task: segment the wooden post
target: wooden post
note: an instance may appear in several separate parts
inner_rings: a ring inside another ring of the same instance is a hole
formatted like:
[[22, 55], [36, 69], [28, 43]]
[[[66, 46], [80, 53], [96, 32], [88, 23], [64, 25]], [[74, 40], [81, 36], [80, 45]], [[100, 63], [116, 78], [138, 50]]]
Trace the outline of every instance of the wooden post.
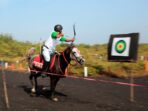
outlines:
[[88, 69], [85, 65], [84, 70], [84, 77], [88, 77]]
[[145, 62], [145, 71], [148, 72], [148, 62]]
[[6, 106], [7, 109], [11, 108], [10, 107], [8, 95], [7, 86], [6, 81], [6, 77], [4, 71], [4, 64], [2, 62], [2, 78], [3, 84], [4, 94]]
[[131, 83], [130, 90], [130, 101], [133, 102], [134, 102], [134, 92], [135, 94], [134, 89], [133, 83], [134, 84], [133, 72], [131, 70], [130, 73], [130, 85]]

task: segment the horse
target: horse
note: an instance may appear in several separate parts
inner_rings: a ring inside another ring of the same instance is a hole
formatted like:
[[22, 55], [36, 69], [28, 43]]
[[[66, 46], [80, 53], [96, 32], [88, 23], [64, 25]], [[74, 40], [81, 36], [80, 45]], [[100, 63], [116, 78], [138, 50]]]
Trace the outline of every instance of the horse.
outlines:
[[[81, 65], [83, 65], [85, 63], [85, 59], [83, 57], [80, 53], [80, 52], [76, 47], [76, 46], [72, 44], [68, 46], [64, 51], [59, 54], [56, 54], [52, 55], [50, 62], [51, 62], [47, 71], [46, 72], [42, 72], [43, 70], [42, 68], [38, 68], [41, 66], [43, 66], [43, 60], [40, 59], [38, 62], [34, 61], [37, 57], [30, 57], [34, 54], [29, 55], [29, 62], [30, 74], [29, 78], [32, 86], [31, 93], [33, 94], [37, 94], [37, 90], [38, 86], [37, 78], [41, 76], [43, 73], [47, 75], [50, 79], [50, 99], [54, 101], [58, 101], [58, 99], [55, 95], [55, 89], [57, 84], [60, 79], [61, 78], [66, 77], [65, 74], [67, 68], [71, 61], [72, 60], [73, 60], [80, 64]], [[40, 58], [41, 58], [41, 56], [37, 56]], [[40, 66], [38, 67], [36, 66]], [[38, 64], [35, 64], [36, 63]]]

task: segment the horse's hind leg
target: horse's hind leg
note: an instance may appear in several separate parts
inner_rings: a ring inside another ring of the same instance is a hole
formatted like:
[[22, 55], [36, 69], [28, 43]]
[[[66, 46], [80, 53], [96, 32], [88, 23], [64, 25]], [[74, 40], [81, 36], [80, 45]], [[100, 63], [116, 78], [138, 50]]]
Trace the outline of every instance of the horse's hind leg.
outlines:
[[32, 87], [31, 91], [31, 95], [34, 96], [36, 95], [37, 83], [37, 81], [34, 75], [31, 73], [29, 77]]

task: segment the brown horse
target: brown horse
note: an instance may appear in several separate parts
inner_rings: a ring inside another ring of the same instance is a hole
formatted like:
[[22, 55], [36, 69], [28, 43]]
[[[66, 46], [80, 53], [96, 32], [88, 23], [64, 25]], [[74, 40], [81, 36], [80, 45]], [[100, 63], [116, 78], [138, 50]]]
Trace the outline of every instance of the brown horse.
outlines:
[[36, 66], [39, 65], [37, 66], [42, 66], [42, 62], [43, 63], [41, 60], [37, 65], [34, 64], [33, 63], [33, 62], [36, 57], [35, 57], [31, 60], [30, 60], [31, 58], [30, 56], [28, 60], [32, 62], [29, 62], [30, 70], [30, 78], [29, 76], [32, 86], [32, 88], [31, 93], [32, 93], [36, 94], [38, 85], [37, 82], [37, 78], [41, 76], [43, 73], [47, 75], [49, 78], [50, 76], [50, 86], [51, 96], [50, 96], [53, 101], [58, 101], [58, 98], [54, 96], [56, 95], [54, 94], [57, 83], [60, 79], [60, 78], [65, 77], [65, 73], [66, 69], [70, 63], [71, 60], [75, 60], [77, 62], [81, 65], [83, 65], [85, 60], [84, 59], [81, 55], [79, 50], [72, 44], [68, 46], [62, 53], [58, 54], [53, 54], [55, 55], [51, 57], [51, 62], [49, 66], [48, 71], [46, 73], [41, 71], [44, 70]]

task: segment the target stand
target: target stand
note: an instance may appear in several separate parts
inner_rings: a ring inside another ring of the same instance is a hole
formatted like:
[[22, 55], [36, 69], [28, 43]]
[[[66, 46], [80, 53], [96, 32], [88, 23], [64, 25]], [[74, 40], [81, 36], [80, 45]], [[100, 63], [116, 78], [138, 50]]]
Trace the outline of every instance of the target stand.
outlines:
[[[110, 36], [110, 39], [108, 45], [108, 61], [111, 62], [122, 62], [135, 63], [137, 60], [138, 45], [139, 39], [139, 33], [130, 33], [128, 34], [115, 34]], [[132, 71], [128, 71], [130, 74], [130, 85], [131, 83], [130, 90], [130, 101], [133, 102], [134, 100], [134, 88], [132, 84], [134, 84], [133, 73]]]

